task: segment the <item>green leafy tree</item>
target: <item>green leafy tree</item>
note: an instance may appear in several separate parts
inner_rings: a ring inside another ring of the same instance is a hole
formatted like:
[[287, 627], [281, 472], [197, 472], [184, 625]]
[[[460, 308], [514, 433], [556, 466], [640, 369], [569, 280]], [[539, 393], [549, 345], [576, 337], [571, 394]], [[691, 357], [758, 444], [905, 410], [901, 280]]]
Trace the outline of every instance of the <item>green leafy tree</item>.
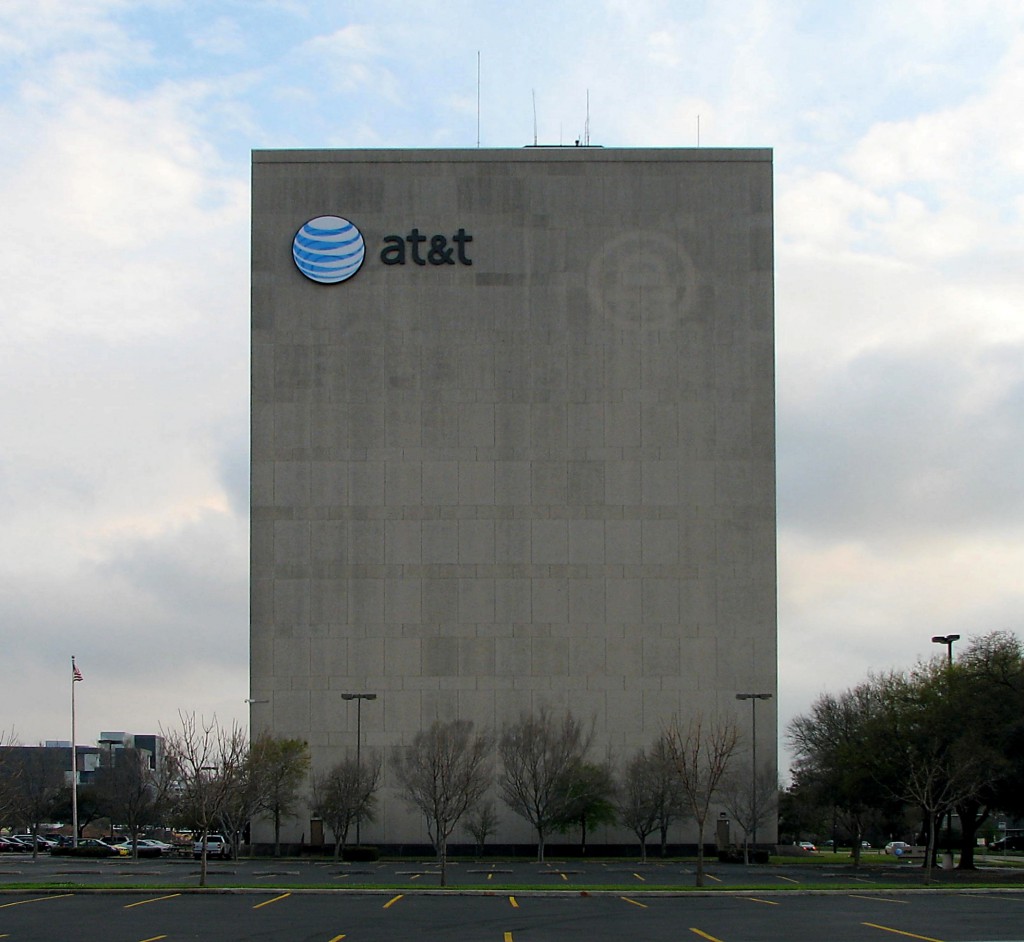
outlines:
[[274, 856], [279, 857], [281, 853], [280, 840], [280, 830], [282, 820], [292, 817], [296, 810], [306, 782], [310, 765], [310, 757], [307, 743], [301, 739], [267, 737], [262, 743], [258, 758], [260, 769], [253, 773], [262, 777], [263, 783], [261, 807], [267, 817], [272, 818], [274, 825]]
[[555, 829], [563, 833], [578, 827], [580, 832], [580, 853], [585, 856], [588, 830], [601, 826], [614, 824], [616, 819], [615, 796], [615, 786], [609, 766], [581, 760], [570, 766], [562, 780], [561, 787], [564, 793], [561, 799], [562, 811], [554, 823]]

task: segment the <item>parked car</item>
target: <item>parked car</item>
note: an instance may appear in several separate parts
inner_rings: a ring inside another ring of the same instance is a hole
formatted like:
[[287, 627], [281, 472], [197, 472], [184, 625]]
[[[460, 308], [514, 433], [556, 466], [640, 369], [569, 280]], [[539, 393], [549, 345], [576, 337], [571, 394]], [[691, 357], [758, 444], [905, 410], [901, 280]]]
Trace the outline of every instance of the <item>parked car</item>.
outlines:
[[40, 851], [47, 851], [57, 843], [41, 835], [33, 835], [29, 833], [13, 834], [14, 839], [18, 840], [26, 844], [30, 850], [34, 842]]
[[811, 842], [807, 841], [803, 841], [799, 843], [799, 847], [804, 850], [809, 852], [816, 853], [818, 848]]
[[989, 850], [995, 850], [1000, 851], [1004, 850], [1019, 851], [1024, 850], [1024, 835], [1010, 835], [994, 841], [988, 845]]
[[911, 847], [908, 843], [901, 841], [892, 841], [885, 845], [884, 853], [898, 856], [906, 852]]
[[[207, 858], [230, 859], [232, 855], [231, 852], [231, 845], [223, 835], [217, 834], [208, 834], [206, 841], [206, 852]], [[201, 840], [195, 842], [193, 846], [193, 855], [194, 859], [201, 859], [203, 848], [203, 843]]]
[[0, 837], [0, 851], [16, 853], [23, 853], [31, 851], [31, 846], [23, 842], [12, 837]]

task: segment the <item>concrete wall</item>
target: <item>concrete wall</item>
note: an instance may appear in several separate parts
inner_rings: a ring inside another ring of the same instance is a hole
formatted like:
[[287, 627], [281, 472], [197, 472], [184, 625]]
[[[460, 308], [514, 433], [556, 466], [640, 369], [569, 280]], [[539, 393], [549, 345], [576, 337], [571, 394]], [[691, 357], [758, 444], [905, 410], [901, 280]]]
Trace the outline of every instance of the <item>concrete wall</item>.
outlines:
[[[595, 721], [595, 758], [622, 760], [654, 739], [672, 716], [719, 713], [749, 733], [750, 709], [734, 693], [776, 689], [776, 638], [772, 174], [771, 151], [530, 148], [522, 150], [256, 152], [253, 161], [252, 278], [252, 532], [251, 697], [253, 729], [308, 739], [316, 768], [325, 768], [356, 746], [356, 704], [342, 702], [341, 692], [375, 691], [379, 699], [362, 704], [363, 750], [388, 750], [439, 718], [465, 717], [494, 730], [522, 711], [546, 705]], [[360, 272], [340, 285], [315, 284], [292, 261], [292, 239], [303, 222], [324, 214], [340, 215], [360, 228], [367, 252]], [[364, 842], [424, 841], [423, 824], [394, 798], [388, 785], [378, 823], [363, 827]], [[775, 757], [774, 700], [758, 704], [758, 757]], [[464, 261], [427, 261], [432, 236], [441, 235], [449, 249], [461, 229]], [[405, 243], [407, 264], [382, 264], [388, 235]], [[496, 840], [530, 840], [524, 824], [508, 817]], [[426, 238], [415, 265], [407, 237], [414, 227]], [[292, 837], [309, 832], [309, 820], [299, 820]]]

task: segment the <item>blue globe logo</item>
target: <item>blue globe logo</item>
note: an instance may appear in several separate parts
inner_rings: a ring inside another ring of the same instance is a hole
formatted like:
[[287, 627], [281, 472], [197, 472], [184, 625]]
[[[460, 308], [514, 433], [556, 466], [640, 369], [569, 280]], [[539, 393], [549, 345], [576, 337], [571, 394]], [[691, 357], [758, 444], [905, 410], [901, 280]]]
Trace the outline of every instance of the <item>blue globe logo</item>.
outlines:
[[340, 216], [324, 215], [309, 220], [297, 232], [293, 241], [293, 257], [298, 270], [308, 278], [321, 284], [335, 284], [346, 280], [356, 274], [364, 259], [365, 247], [362, 235], [355, 225]]

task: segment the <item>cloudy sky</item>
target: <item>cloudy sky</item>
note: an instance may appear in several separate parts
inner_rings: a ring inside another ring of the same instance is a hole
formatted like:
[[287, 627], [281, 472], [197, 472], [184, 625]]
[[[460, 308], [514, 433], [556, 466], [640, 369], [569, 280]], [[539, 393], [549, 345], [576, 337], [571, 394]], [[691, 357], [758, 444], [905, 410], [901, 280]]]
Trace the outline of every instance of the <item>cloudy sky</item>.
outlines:
[[0, 724], [26, 742], [69, 738], [70, 656], [76, 655], [87, 682], [77, 686], [79, 742], [92, 741], [101, 730], [152, 731], [175, 724], [178, 708], [245, 720], [247, 695], [248, 187], [251, 149], [307, 147], [506, 147], [570, 142], [584, 133], [589, 93], [591, 143], [609, 146], [695, 146], [719, 146], [771, 146], [776, 154], [780, 705], [783, 723], [825, 689], [841, 690], [869, 672], [937, 654], [932, 634], [1022, 630], [1024, 553], [1024, 11], [1018, 0], [863, 0], [845, 4], [806, 0], [620, 0], [358, 4], [325, 0], [5, 0], [0, 5], [0, 390]]

